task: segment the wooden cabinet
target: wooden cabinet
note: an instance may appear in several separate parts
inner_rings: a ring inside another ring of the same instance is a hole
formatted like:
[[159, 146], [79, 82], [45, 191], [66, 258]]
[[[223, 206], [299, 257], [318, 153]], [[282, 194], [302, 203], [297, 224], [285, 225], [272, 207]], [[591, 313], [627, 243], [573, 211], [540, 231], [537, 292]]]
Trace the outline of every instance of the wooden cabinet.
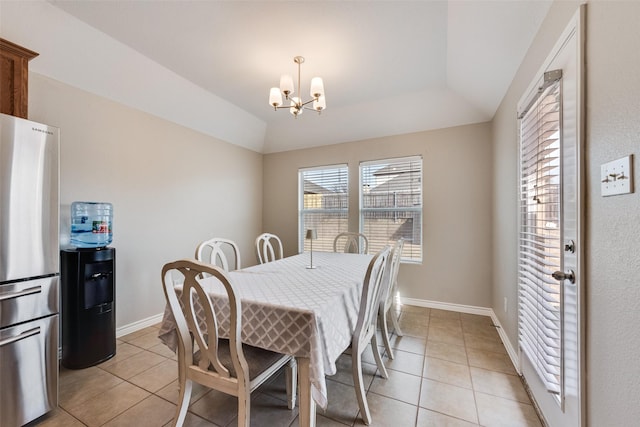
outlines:
[[39, 54], [17, 45], [4, 39], [0, 38], [0, 112], [24, 118], [28, 118], [28, 62]]

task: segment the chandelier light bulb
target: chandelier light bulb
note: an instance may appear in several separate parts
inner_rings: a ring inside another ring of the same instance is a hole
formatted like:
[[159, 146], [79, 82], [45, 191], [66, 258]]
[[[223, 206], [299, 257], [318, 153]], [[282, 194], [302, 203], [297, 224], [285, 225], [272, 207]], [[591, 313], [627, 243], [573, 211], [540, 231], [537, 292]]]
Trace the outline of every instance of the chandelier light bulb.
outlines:
[[313, 109], [319, 112], [320, 112], [326, 108], [326, 100], [324, 95], [318, 97], [318, 99], [313, 102]]
[[289, 96], [295, 92], [294, 87], [293, 78], [289, 75], [282, 75], [280, 81], [280, 91], [284, 94], [286, 99], [289, 99]]
[[297, 117], [297, 116], [302, 114], [304, 110], [301, 105], [298, 97], [292, 97], [291, 100], [290, 106], [290, 110], [291, 114], [292, 114]]
[[270, 88], [269, 104], [275, 108], [276, 110], [281, 104], [282, 106], [282, 95], [280, 89], [276, 87]]
[[314, 77], [311, 81], [310, 91], [310, 95], [314, 98], [316, 99], [323, 95], [324, 95], [324, 88], [322, 78], [318, 77]]

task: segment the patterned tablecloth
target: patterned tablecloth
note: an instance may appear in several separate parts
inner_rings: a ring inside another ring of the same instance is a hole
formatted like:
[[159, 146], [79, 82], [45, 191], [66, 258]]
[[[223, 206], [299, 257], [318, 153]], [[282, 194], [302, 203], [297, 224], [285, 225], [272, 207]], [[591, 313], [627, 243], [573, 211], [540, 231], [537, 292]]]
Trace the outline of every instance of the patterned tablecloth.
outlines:
[[[309, 263], [309, 253], [303, 254], [229, 273], [232, 282], [236, 288], [242, 304], [242, 341], [248, 344], [285, 354], [309, 358], [312, 396], [320, 407], [327, 408], [327, 396], [325, 376], [336, 374], [335, 360], [349, 346], [357, 320], [362, 282], [372, 255], [314, 252], [314, 269], [305, 268]], [[214, 303], [216, 311], [221, 313], [219, 327], [223, 336], [228, 336], [228, 305], [225, 297], [221, 297], [222, 288], [218, 280], [209, 278], [202, 282]], [[177, 338], [174, 319], [167, 305], [159, 334], [160, 339], [175, 352], [177, 347]]]

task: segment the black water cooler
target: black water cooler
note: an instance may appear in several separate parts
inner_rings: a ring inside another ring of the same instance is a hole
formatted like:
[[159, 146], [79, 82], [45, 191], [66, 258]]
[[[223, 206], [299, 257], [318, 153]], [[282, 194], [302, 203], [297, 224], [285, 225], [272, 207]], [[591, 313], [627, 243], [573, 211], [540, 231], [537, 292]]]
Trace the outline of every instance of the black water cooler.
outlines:
[[61, 305], [62, 327], [62, 365], [71, 369], [80, 369], [98, 364], [114, 356], [116, 352], [115, 323], [115, 249], [110, 247], [91, 249], [61, 249], [61, 286], [62, 294]]

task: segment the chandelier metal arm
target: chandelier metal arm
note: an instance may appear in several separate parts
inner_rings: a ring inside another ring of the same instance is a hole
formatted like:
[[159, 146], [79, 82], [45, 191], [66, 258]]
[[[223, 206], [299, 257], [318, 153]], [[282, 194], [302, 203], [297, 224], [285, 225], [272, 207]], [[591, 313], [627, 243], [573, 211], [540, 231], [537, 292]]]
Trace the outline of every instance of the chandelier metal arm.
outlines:
[[[319, 99], [317, 98], [313, 98], [309, 100], [302, 103], [298, 103], [297, 105], [304, 106], [317, 100]], [[282, 105], [277, 107], [278, 109], [283, 108], [289, 108], [292, 106]]]
[[[313, 98], [303, 103], [299, 103], [294, 107], [300, 109], [304, 108], [308, 110], [315, 111], [317, 111], [315, 109], [307, 107], [306, 106], [311, 103], [317, 100], [318, 100], [319, 96], [318, 98]], [[293, 107], [289, 105], [282, 105], [280, 106], [274, 107], [274, 109], [288, 109]]]
[[319, 97], [315, 98], [313, 98], [303, 103], [300, 103], [299, 106], [300, 108], [306, 106], [306, 105], [318, 100]]

